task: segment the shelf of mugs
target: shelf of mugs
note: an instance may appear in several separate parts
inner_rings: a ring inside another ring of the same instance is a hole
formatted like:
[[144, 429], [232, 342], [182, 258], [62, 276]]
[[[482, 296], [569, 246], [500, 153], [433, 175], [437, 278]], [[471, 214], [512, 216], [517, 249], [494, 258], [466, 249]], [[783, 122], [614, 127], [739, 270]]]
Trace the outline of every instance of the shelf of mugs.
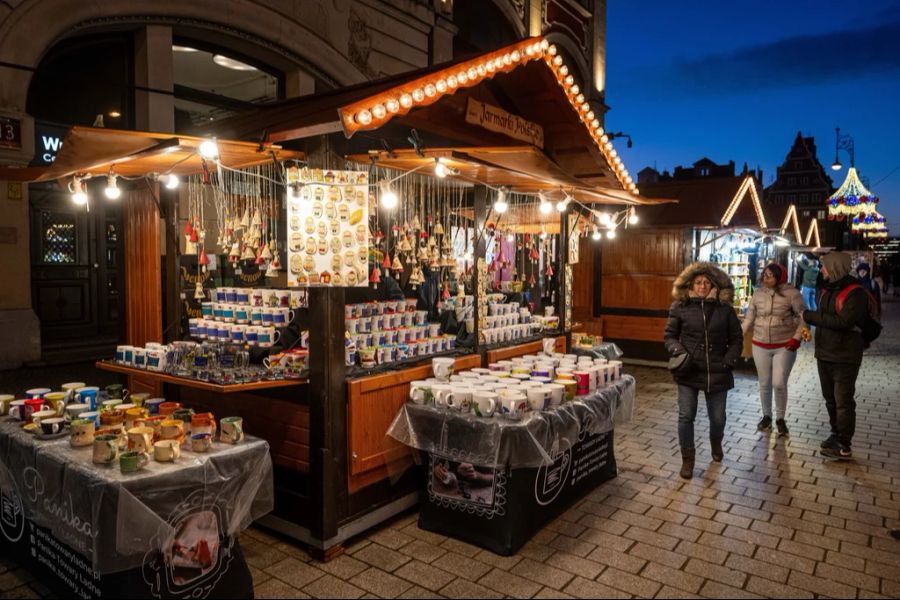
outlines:
[[128, 375], [138, 375], [146, 379], [154, 379], [161, 382], [222, 393], [235, 393], [308, 384], [307, 379], [277, 379], [271, 380], [263, 379], [241, 383], [220, 384], [188, 377], [184, 377], [161, 372], [153, 372], [119, 364], [112, 361], [96, 361], [95, 367], [108, 371], [116, 372]]
[[606, 386], [611, 385], [622, 378], [622, 362], [554, 353], [550, 355], [528, 355], [490, 364], [488, 368], [479, 368], [453, 373], [436, 360], [433, 366], [435, 377], [427, 380], [413, 381], [410, 385], [409, 403], [431, 406], [463, 415], [486, 418], [502, 418], [513, 421], [522, 420], [528, 413], [555, 409], [582, 396], [586, 396]]
[[415, 298], [399, 301], [374, 302], [345, 305], [346, 349], [346, 366], [358, 365], [369, 369], [388, 364], [403, 364], [446, 353], [455, 352], [457, 340], [455, 336], [441, 334], [439, 323], [428, 323], [426, 311], [417, 311]]
[[215, 318], [215, 304], [226, 305], [239, 305], [263, 307], [283, 307], [295, 309], [308, 307], [308, 297], [305, 289], [296, 290], [261, 288], [218, 287], [210, 290], [210, 301], [201, 303], [201, 307], [206, 307], [202, 315], [206, 318]]

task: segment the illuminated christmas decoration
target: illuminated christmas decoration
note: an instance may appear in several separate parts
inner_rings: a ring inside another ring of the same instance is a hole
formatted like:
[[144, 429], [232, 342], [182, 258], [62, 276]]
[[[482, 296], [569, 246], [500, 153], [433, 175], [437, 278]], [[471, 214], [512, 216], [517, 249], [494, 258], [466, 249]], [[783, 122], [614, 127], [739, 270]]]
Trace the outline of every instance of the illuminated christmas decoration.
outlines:
[[866, 188], [860, 180], [855, 167], [849, 167], [846, 179], [837, 191], [828, 198], [826, 202], [830, 220], [842, 220], [843, 216], [872, 212], [880, 200]]
[[851, 231], [856, 232], [876, 231], [886, 227], [886, 219], [876, 211], [872, 210], [871, 212], [865, 213], [860, 213], [854, 216], [851, 222]]
[[790, 206], [780, 229], [780, 234], [784, 236], [790, 224], [793, 224], [793, 231], [796, 243], [800, 243], [803, 239], [802, 237], [796, 210], [796, 206], [792, 204]]
[[[814, 217], [811, 221], [804, 244], [807, 246], [814, 247], [816, 248], [821, 247], [821, 242], [818, 229], [817, 221]], [[813, 240], [816, 244], [810, 244]]]
[[738, 189], [721, 220], [722, 226], [728, 226], [742, 201], [749, 191], [761, 231], [768, 228], [756, 188], [755, 181], [751, 176], [747, 176]]

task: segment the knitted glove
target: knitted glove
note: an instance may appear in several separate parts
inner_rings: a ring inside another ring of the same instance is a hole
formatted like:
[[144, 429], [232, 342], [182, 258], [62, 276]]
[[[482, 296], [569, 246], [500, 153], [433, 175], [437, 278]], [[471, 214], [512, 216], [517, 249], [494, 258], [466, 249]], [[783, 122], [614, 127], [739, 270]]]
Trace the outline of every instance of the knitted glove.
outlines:
[[784, 347], [791, 351], [795, 351], [799, 349], [801, 345], [801, 342], [795, 338], [791, 338]]

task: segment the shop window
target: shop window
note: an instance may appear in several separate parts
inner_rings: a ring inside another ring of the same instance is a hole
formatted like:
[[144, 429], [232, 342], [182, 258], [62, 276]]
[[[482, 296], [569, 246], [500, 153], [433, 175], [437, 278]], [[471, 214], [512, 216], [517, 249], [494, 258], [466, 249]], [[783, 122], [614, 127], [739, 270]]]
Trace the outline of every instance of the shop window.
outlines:
[[41, 230], [42, 234], [41, 247], [42, 262], [50, 264], [72, 264], [76, 262], [77, 258], [76, 215], [44, 211], [41, 216]]

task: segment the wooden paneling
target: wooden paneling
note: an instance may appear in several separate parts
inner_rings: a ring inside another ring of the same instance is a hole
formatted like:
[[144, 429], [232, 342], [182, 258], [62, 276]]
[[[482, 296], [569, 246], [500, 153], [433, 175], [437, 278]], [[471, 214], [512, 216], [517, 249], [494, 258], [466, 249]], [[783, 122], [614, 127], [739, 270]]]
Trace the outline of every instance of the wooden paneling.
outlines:
[[595, 268], [594, 255], [594, 247], [596, 243], [590, 238], [579, 238], [579, 262], [573, 265], [572, 314], [575, 321], [583, 321], [590, 318], [593, 313], [594, 291], [594, 278], [601, 275]]
[[[387, 477], [386, 463], [406, 459], [410, 451], [405, 446], [386, 436], [386, 432], [399, 410], [408, 400], [410, 382], [431, 377], [432, 373], [431, 365], [427, 363], [416, 367], [350, 381], [348, 385], [349, 406], [348, 410], [349, 476], [348, 486], [351, 493], [366, 485], [370, 485]], [[467, 355], [456, 359], [455, 369], [459, 371], [481, 366], [479, 355]]]
[[[602, 271], [604, 278], [608, 275], [636, 273], [640, 274], [677, 275], [683, 268], [683, 232], [681, 228], [649, 230], [630, 229], [627, 233], [619, 236], [611, 243], [604, 242], [602, 257]], [[605, 294], [602, 301], [606, 303]]]
[[[543, 345], [542, 341], [538, 341], [499, 349], [487, 352], [486, 357], [486, 361], [488, 364], [496, 362], [526, 355], [539, 353], [543, 351]], [[555, 350], [558, 352], [566, 352], [566, 340], [565, 336], [558, 336], [555, 342]]]
[[667, 318], [622, 316], [618, 315], [603, 315], [602, 320], [602, 335], [604, 339], [612, 341], [616, 339], [627, 339], [659, 342], [662, 345], [665, 326]]
[[[178, 400], [187, 406], [196, 410], [213, 412], [217, 419], [232, 415], [240, 415], [243, 419], [243, 426], [246, 433], [266, 440], [269, 443], [273, 464], [304, 473], [310, 473], [310, 451], [309, 408], [305, 404], [251, 393], [236, 393], [224, 395], [212, 391], [178, 386]], [[298, 394], [304, 394], [306, 385], [298, 388]]]
[[139, 189], [124, 193], [121, 201], [125, 207], [124, 231], [126, 274], [125, 308], [126, 318], [126, 339], [129, 344], [142, 346], [149, 342], [162, 342], [162, 298], [160, 256], [160, 219], [155, 200], [148, 190]]
[[602, 288], [603, 307], [615, 308], [668, 309], [672, 301], [671, 292], [674, 276], [634, 274], [620, 275], [607, 274], [603, 276], [601, 284]]

